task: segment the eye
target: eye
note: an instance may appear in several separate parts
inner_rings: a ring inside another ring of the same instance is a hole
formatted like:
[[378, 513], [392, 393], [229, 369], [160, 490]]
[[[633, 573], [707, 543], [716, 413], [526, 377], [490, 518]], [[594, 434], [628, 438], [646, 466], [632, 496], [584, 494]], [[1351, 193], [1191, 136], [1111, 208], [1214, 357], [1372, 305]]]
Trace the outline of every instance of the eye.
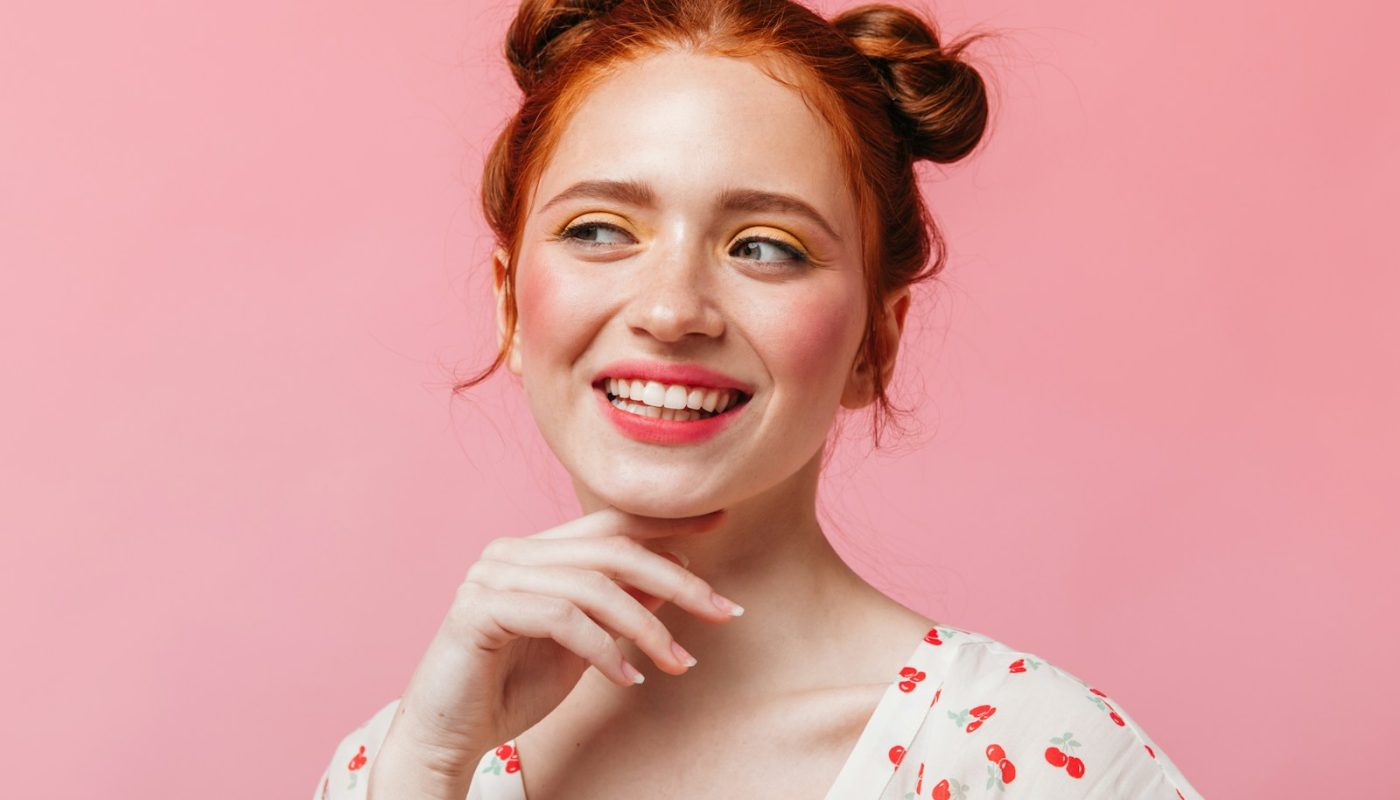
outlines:
[[761, 255], [766, 247], [769, 253], [780, 255], [786, 254], [787, 258], [766, 259], [751, 258], [762, 263], [779, 263], [788, 262], [795, 265], [807, 261], [806, 255], [796, 248], [785, 243], [773, 239], [755, 236], [742, 239], [735, 244], [736, 249], [751, 256]]
[[616, 226], [600, 222], [584, 222], [567, 227], [555, 237], [561, 240], [573, 240], [588, 246], [593, 246], [617, 244], [624, 244], [628, 242], [601, 241], [588, 238], [589, 234], [596, 236], [602, 233], [606, 232], [628, 236], [622, 229]]

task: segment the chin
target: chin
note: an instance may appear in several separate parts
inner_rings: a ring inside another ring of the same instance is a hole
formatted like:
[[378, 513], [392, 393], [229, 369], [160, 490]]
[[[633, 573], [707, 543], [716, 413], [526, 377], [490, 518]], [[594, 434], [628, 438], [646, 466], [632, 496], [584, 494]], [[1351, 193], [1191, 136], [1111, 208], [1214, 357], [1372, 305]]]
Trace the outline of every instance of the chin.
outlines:
[[700, 491], [693, 486], [682, 488], [664, 481], [647, 485], [639, 485], [633, 481], [619, 480], [608, 486], [590, 486], [590, 491], [603, 502], [627, 513], [648, 517], [672, 519], [698, 516], [718, 510], [729, 504], [726, 498], [720, 497], [712, 492]]

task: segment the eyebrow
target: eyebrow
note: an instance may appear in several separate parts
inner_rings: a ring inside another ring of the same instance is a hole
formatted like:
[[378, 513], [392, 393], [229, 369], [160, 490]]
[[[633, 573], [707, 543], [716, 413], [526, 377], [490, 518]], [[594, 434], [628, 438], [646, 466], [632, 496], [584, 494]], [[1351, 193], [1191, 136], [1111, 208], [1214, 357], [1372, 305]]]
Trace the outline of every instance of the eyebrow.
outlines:
[[[727, 211], [769, 212], [791, 214], [807, 218], [833, 239], [840, 242], [841, 238], [823, 216], [809, 204], [795, 196], [748, 188], [726, 188], [720, 195], [717, 207]], [[639, 207], [654, 209], [657, 205], [655, 193], [647, 183], [634, 180], [586, 180], [574, 184], [558, 194], [540, 208], [541, 213], [558, 204], [568, 200], [584, 198], [611, 200]]]

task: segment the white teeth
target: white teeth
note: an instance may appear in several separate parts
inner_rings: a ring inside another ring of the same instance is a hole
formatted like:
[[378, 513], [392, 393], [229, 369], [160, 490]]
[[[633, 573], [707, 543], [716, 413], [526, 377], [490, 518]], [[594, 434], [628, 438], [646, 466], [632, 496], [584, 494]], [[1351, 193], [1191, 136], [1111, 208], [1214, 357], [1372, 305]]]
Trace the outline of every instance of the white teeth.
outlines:
[[640, 396], [643, 402], [649, 405], [657, 407], [664, 407], [665, 393], [665, 386], [658, 382], [650, 381], [644, 384], [644, 389]]
[[686, 387], [678, 385], [671, 385], [665, 389], [663, 404], [668, 409], [682, 409], [686, 407], [687, 395], [688, 393]]
[[[603, 382], [607, 392], [618, 400], [630, 400], [635, 404], [677, 412], [702, 410], [717, 414], [737, 404], [741, 394], [736, 390], [724, 388], [690, 387], [678, 384], [666, 384], [656, 381], [644, 381], [637, 379], [608, 378]], [[662, 418], [672, 419], [662, 414]], [[685, 415], [676, 415], [681, 419]]]
[[614, 398], [611, 402], [614, 406], [627, 412], [645, 416], [655, 419], [663, 419], [677, 421], [692, 421], [703, 418], [701, 412], [688, 409], [663, 409], [643, 404], [631, 403], [620, 398]]

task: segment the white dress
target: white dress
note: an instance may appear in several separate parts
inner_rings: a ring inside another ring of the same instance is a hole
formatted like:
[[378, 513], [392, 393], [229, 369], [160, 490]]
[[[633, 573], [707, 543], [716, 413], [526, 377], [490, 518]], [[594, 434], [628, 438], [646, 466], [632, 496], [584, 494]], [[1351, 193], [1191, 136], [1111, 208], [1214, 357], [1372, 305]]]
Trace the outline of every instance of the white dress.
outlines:
[[[1197, 800], [1201, 797], [1171, 761], [1123, 709], [1106, 694], [1053, 665], [980, 634], [939, 624], [922, 637], [880, 700], [824, 800], [978, 800], [985, 798], [1056, 800], [1099, 798], [1122, 800]], [[394, 699], [341, 741], [314, 791], [313, 800], [364, 800], [367, 770], [386, 734], [399, 700]], [[465, 800], [526, 800], [522, 766], [528, 762], [511, 739], [481, 758]]]

